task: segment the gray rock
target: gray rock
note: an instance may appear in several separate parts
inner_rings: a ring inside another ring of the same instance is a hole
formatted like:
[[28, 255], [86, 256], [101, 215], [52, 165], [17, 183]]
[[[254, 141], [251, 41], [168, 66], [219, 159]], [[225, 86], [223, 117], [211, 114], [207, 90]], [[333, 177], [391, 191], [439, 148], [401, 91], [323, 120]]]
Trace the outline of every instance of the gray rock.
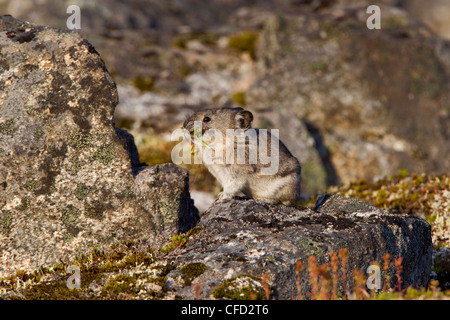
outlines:
[[[125, 131], [113, 127], [112, 118], [118, 100], [116, 86], [95, 49], [77, 33], [50, 28], [19, 21], [10, 16], [1, 16], [0, 21], [0, 276], [5, 276], [21, 269], [28, 271], [66, 259], [88, 247], [108, 245], [118, 240], [152, 237], [158, 232], [173, 234], [188, 228], [196, 221], [197, 212], [189, 196], [188, 177], [186, 170], [170, 165], [152, 168], [141, 165], [132, 136]], [[136, 182], [133, 174], [139, 178]]]
[[[316, 206], [317, 213], [309, 209], [300, 210], [290, 207], [272, 205], [251, 200], [243, 201], [217, 202], [203, 214], [197, 227], [200, 231], [189, 239], [184, 252], [177, 256], [174, 270], [169, 273], [169, 288], [185, 298], [194, 298], [196, 284], [201, 289], [203, 299], [218, 298], [249, 298], [249, 290], [257, 297], [265, 297], [263, 275], [268, 275], [266, 282], [270, 286], [271, 298], [282, 299], [297, 299], [296, 270], [296, 262], [301, 260], [303, 268], [299, 275], [302, 295], [304, 299], [311, 290], [310, 277], [308, 270], [308, 257], [315, 256], [317, 265], [330, 264], [330, 252], [346, 248], [348, 253], [348, 263], [346, 269], [347, 282], [343, 282], [342, 268], [338, 273], [339, 277], [338, 294], [342, 296], [344, 285], [348, 294], [355, 286], [353, 275], [354, 270], [361, 270], [366, 277], [366, 269], [375, 261], [383, 267], [383, 256], [388, 252], [391, 256], [391, 264], [388, 270], [392, 287], [397, 285], [393, 260], [403, 256], [402, 289], [409, 286], [422, 287], [427, 284], [431, 266], [432, 247], [430, 225], [423, 219], [389, 214], [367, 203], [337, 195], [331, 195], [323, 199], [322, 203]], [[182, 267], [198, 271], [188, 277]], [[381, 278], [383, 286], [387, 278], [383, 270]]]
[[194, 203], [190, 196], [189, 189], [189, 176], [187, 170], [171, 163], [161, 165], [157, 165], [145, 168], [137, 174], [135, 181], [139, 197], [146, 200], [142, 203], [149, 212], [155, 212], [154, 218], [157, 228], [161, 230], [167, 230], [178, 232], [185, 232], [194, 227], [198, 219], [198, 210], [194, 207]]

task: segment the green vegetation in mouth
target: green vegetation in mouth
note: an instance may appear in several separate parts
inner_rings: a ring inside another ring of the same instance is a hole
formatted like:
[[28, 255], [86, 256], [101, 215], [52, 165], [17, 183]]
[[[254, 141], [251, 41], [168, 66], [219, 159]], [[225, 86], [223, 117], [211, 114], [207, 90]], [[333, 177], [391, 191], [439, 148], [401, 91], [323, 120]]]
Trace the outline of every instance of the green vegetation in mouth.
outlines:
[[[198, 146], [200, 143], [204, 146], [210, 149], [212, 148], [207, 144], [207, 143], [202, 140], [202, 128], [196, 128], [190, 135], [192, 140], [191, 141], [191, 152], [192, 154], [196, 154], [199, 151]], [[180, 128], [185, 132], [188, 130], [183, 127]]]

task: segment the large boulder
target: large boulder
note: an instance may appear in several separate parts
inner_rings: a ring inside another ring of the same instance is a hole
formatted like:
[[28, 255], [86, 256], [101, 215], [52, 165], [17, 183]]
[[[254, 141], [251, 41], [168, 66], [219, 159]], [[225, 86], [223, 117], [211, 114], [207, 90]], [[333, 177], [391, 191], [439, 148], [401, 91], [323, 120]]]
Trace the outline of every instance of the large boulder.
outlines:
[[113, 127], [112, 118], [118, 99], [116, 86], [95, 49], [77, 33], [50, 28], [19, 21], [10, 16], [1, 16], [0, 21], [0, 277], [21, 270], [32, 270], [44, 265], [53, 264], [88, 247], [106, 245], [118, 240], [152, 237], [157, 232], [176, 233], [192, 227], [198, 217], [189, 195], [187, 171], [171, 164], [149, 169], [139, 163], [139, 157], [131, 134]]
[[[217, 202], [203, 214], [197, 227], [198, 232], [189, 239], [184, 252], [177, 254], [174, 269], [168, 275], [168, 288], [184, 298], [193, 298], [200, 293], [203, 299], [220, 298], [247, 299], [267, 297], [263, 286], [270, 288], [270, 297], [277, 299], [298, 299], [297, 284], [301, 287], [302, 298], [311, 298], [311, 271], [309, 258], [314, 255], [317, 268], [327, 263], [329, 269], [315, 275], [330, 280], [332, 273], [331, 251], [338, 255], [341, 249], [347, 249], [347, 262], [344, 273], [341, 265], [345, 256], [338, 257], [336, 274], [339, 278], [336, 293], [340, 297], [353, 291], [356, 286], [354, 272], [359, 270], [367, 279], [368, 266], [378, 263], [381, 273], [380, 278], [382, 287], [398, 288], [394, 259], [402, 258], [401, 287], [423, 287], [427, 285], [431, 267], [432, 247], [430, 226], [425, 220], [408, 216], [394, 215], [376, 208], [368, 203], [336, 194], [325, 196], [319, 200], [314, 209], [298, 210], [292, 207], [272, 205], [252, 200], [244, 201]], [[387, 273], [382, 269], [387, 252], [391, 255]], [[302, 268], [297, 268], [297, 261], [302, 262]], [[333, 290], [329, 286], [328, 295]]]

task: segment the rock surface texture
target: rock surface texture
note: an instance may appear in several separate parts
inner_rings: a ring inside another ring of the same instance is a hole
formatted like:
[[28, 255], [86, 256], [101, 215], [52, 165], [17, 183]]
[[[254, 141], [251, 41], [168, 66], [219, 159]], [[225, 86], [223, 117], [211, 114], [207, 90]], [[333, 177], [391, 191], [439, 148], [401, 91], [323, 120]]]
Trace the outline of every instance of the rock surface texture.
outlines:
[[1, 16], [0, 21], [0, 277], [20, 270], [31, 270], [43, 265], [52, 264], [85, 248], [111, 243], [116, 240], [149, 237], [160, 231], [176, 234], [185, 214], [195, 223], [196, 211], [189, 196], [187, 171], [170, 164], [152, 169], [141, 167], [132, 136], [113, 126], [112, 117], [118, 98], [115, 84], [96, 50], [77, 33], [21, 22], [10, 16]]
[[[183, 242], [178, 242], [181, 238], [174, 237], [169, 245], [151, 239], [120, 243], [105, 249], [88, 252], [75, 263], [81, 267], [81, 289], [71, 290], [67, 288], [68, 273], [60, 266], [51, 273], [47, 271], [41, 276], [22, 277], [27, 284], [20, 287], [8, 286], [8, 281], [3, 281], [3, 288], [9, 288], [0, 293], [0, 298], [11, 299], [221, 299], [321, 299], [338, 298], [357, 298], [358, 287], [365, 290], [365, 280], [369, 274], [368, 267], [377, 263], [380, 267], [380, 287], [398, 289], [397, 271], [401, 278], [403, 289], [410, 286], [421, 288], [427, 285], [431, 266], [432, 247], [430, 225], [423, 219], [389, 214], [365, 202], [335, 194], [322, 197], [313, 210], [266, 204], [252, 200], [217, 202], [203, 214], [198, 224], [186, 234]], [[402, 271], [394, 262], [402, 257]], [[390, 261], [385, 269], [385, 255], [390, 253]]]
[[[249, 290], [259, 297], [265, 297], [262, 279], [265, 274], [273, 299], [294, 299], [298, 298], [296, 279], [296, 263], [301, 260], [303, 268], [299, 275], [302, 296], [306, 298], [311, 290], [308, 262], [309, 256], [315, 256], [317, 265], [330, 264], [330, 252], [338, 253], [340, 249], [347, 248], [348, 262], [346, 269], [346, 283], [342, 282], [343, 276], [341, 269], [338, 274], [340, 278], [338, 289], [342, 294], [345, 285], [347, 293], [355, 287], [353, 272], [359, 269], [367, 277], [366, 269], [376, 261], [383, 267], [383, 256], [388, 252], [391, 256], [391, 264], [387, 275], [383, 273], [381, 279], [383, 284], [390, 275], [392, 288], [396, 283], [395, 270], [393, 260], [403, 256], [402, 287], [422, 287], [427, 284], [431, 266], [432, 247], [430, 225], [422, 219], [389, 214], [365, 202], [337, 195], [326, 197], [321, 205], [316, 205], [316, 211], [308, 210], [299, 210], [289, 207], [272, 205], [251, 200], [247, 201], [216, 202], [209, 210], [204, 213], [197, 227], [202, 229], [189, 240], [183, 253], [177, 255], [176, 268], [168, 274], [168, 286], [185, 298], [194, 298], [195, 284], [199, 284], [204, 298], [249, 298]], [[183, 268], [192, 268], [202, 266], [203, 272], [186, 286]]]

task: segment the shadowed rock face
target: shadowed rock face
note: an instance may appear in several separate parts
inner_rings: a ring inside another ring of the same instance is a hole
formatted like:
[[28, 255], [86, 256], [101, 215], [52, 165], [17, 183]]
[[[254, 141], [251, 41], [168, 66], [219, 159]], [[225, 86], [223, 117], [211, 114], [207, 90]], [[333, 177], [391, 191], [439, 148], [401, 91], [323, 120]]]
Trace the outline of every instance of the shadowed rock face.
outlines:
[[[57, 262], [87, 247], [104, 245], [119, 240], [153, 236], [157, 232], [175, 233], [186, 227], [180, 222], [185, 214], [196, 221], [196, 211], [189, 196], [188, 177], [185, 170], [169, 164], [155, 171], [141, 168], [132, 136], [113, 127], [112, 118], [118, 98], [115, 84], [107, 71], [101, 58], [94, 48], [76, 33], [21, 22], [10, 16], [1, 16], [0, 21], [0, 238], [0, 276], [12, 273], [20, 269], [29, 270]], [[139, 184], [135, 183], [133, 172], [139, 176]], [[172, 223], [161, 223], [160, 215]], [[169, 196], [168, 190], [177, 193], [176, 197]], [[178, 173], [174, 176], [170, 174], [171, 170]]]
[[[389, 214], [367, 203], [337, 195], [332, 195], [316, 206], [316, 212], [309, 210], [298, 210], [294, 208], [267, 204], [251, 200], [245, 201], [217, 202], [203, 214], [198, 226], [202, 230], [189, 240], [185, 252], [177, 256], [176, 262], [178, 267], [169, 274], [171, 287], [177, 289], [177, 293], [188, 298], [194, 298], [194, 286], [187, 286], [175, 280], [179, 278], [181, 267], [195, 263], [204, 266], [204, 272], [194, 280], [199, 284], [205, 298], [218, 297], [222, 294], [229, 298], [227, 290], [219, 290], [222, 285], [229, 287], [237, 286], [239, 281], [252, 282], [250, 286], [257, 295], [263, 288], [261, 280], [264, 274], [269, 276], [268, 281], [273, 297], [279, 299], [291, 299], [297, 297], [296, 278], [296, 261], [302, 261], [303, 270], [300, 274], [302, 293], [304, 298], [311, 289], [308, 270], [308, 258], [314, 254], [317, 265], [330, 263], [330, 252], [346, 248], [348, 255], [346, 291], [352, 290], [354, 286], [353, 275], [354, 270], [360, 270], [367, 276], [366, 270], [374, 261], [383, 267], [383, 255], [390, 253], [392, 264], [389, 270], [392, 286], [396, 285], [394, 258], [403, 257], [403, 268], [402, 279], [404, 288], [411, 285], [417, 287], [426, 285], [430, 274], [432, 248], [430, 227], [428, 223], [421, 219]], [[338, 291], [343, 292], [344, 284], [341, 271], [339, 270], [340, 282]], [[383, 273], [382, 283], [387, 279]]]

